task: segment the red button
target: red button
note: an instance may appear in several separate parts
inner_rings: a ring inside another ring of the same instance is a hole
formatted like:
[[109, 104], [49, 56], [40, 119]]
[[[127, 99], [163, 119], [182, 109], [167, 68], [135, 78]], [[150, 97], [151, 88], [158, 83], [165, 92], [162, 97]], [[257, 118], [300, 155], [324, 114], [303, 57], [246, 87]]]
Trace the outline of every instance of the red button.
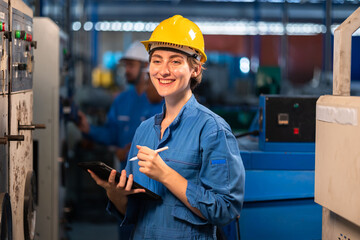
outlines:
[[300, 134], [299, 133], [299, 128], [293, 128], [293, 133], [296, 135]]

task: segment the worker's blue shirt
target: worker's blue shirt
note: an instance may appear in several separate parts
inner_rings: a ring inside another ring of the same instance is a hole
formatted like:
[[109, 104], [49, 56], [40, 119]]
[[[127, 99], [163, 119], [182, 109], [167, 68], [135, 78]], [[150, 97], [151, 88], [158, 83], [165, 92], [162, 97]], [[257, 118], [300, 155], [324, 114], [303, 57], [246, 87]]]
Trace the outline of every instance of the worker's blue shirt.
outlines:
[[[161, 196], [163, 201], [145, 201], [129, 197], [126, 215], [123, 218], [122, 225], [129, 224], [136, 224], [132, 239], [216, 239], [215, 232], [215, 225], [225, 225], [240, 215], [244, 196], [245, 173], [237, 142], [230, 129], [229, 125], [220, 117], [198, 103], [193, 95], [190, 100], [185, 104], [176, 118], [165, 131], [161, 139], [161, 122], [164, 117], [165, 107], [163, 112], [143, 122], [137, 130], [129, 154], [129, 158], [136, 156], [138, 151], [136, 145], [146, 146], [152, 149], [157, 149], [168, 145], [169, 149], [159, 153], [165, 163], [188, 180], [186, 195], [189, 203], [200, 211], [206, 220], [199, 217], [188, 208], [162, 184], [148, 177], [139, 171], [138, 161], [128, 162], [126, 169], [128, 174], [133, 174], [135, 181]], [[109, 210], [114, 213], [118, 214], [110, 203]]]
[[107, 122], [102, 126], [95, 126], [91, 125], [88, 135], [94, 141], [107, 145], [113, 145], [121, 148], [124, 147], [131, 142], [137, 128], [142, 121], [162, 111], [163, 102], [156, 104], [152, 104], [149, 102], [145, 93], [138, 95], [134, 86], [130, 86], [129, 88], [117, 96], [112, 104], [107, 116]]

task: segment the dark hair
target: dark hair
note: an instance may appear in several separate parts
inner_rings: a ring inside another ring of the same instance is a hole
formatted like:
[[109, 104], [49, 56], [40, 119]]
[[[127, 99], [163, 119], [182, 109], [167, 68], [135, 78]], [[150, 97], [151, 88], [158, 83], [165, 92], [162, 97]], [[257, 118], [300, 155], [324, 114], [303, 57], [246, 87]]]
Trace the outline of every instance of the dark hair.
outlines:
[[199, 60], [195, 59], [194, 57], [188, 56], [187, 59], [190, 66], [192, 68], [200, 67], [200, 73], [195, 77], [191, 77], [190, 80], [190, 86], [191, 90], [193, 90], [201, 83], [202, 79], [202, 74], [205, 69]]

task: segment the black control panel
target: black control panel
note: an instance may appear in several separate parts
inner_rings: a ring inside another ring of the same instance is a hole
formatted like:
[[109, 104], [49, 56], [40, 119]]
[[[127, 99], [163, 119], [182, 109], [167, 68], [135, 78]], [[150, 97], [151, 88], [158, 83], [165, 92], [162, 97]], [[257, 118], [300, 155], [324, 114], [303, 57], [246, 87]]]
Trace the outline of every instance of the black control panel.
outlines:
[[303, 97], [295, 97], [273, 96], [267, 96], [264, 98], [265, 102], [265, 111], [263, 111], [265, 123], [264, 122], [265, 130], [265, 142], [315, 142], [315, 134], [316, 102], [318, 97], [307, 96]]

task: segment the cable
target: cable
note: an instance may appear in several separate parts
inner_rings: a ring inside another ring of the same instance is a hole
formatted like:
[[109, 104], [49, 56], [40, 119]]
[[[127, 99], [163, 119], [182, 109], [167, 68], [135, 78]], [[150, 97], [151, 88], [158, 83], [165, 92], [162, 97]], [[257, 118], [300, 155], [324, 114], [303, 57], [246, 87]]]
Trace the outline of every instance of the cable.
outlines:
[[258, 130], [254, 130], [256, 131], [247, 132], [239, 134], [234, 134], [235, 138], [239, 138], [250, 135], [257, 136], [259, 135], [259, 131]]

